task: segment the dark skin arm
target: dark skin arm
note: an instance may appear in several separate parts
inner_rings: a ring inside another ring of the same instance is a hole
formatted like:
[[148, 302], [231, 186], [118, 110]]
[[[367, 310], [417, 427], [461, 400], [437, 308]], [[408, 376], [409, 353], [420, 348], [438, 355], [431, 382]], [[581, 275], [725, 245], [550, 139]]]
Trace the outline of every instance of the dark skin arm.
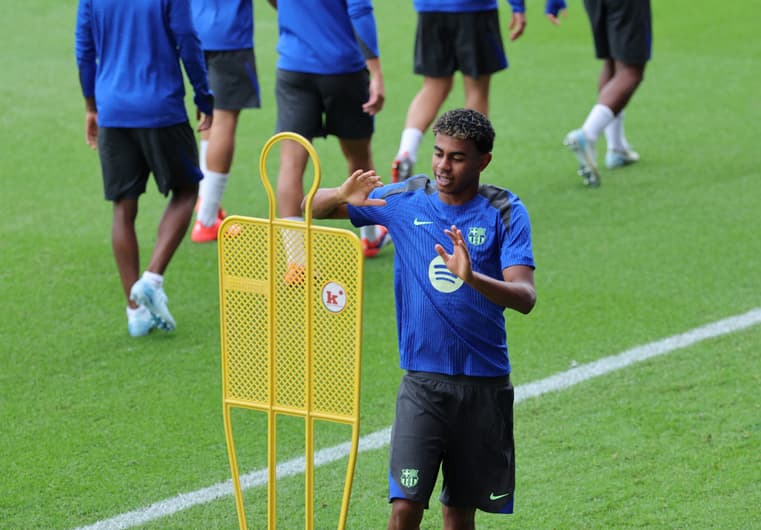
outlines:
[[462, 233], [454, 224], [449, 230], [445, 230], [446, 235], [450, 238], [453, 244], [453, 250], [451, 254], [446, 251], [442, 245], [437, 244], [435, 249], [446, 265], [449, 271], [461, 278], [464, 282], [482, 294], [488, 299], [499, 306], [512, 309], [527, 315], [533, 308], [536, 302], [536, 292], [534, 284], [534, 276], [532, 267], [520, 265], [509, 267], [503, 270], [503, 281], [482, 274], [472, 270], [471, 259]]

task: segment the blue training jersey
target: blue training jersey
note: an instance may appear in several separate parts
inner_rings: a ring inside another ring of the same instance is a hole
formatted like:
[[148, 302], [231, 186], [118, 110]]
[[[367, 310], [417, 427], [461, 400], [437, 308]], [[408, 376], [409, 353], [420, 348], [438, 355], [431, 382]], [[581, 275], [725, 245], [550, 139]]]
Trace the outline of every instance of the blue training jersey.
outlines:
[[400, 183], [388, 185], [373, 191], [371, 197], [386, 199], [386, 205], [378, 207], [349, 207], [349, 216], [355, 226], [378, 224], [386, 226], [395, 246], [394, 281], [398, 338], [401, 368], [454, 375], [497, 376], [510, 373], [504, 313], [504, 308], [492, 302], [448, 270], [434, 248], [439, 243], [451, 252], [453, 244], [443, 231], [455, 224], [466, 237], [474, 271], [503, 281], [502, 271], [507, 267], [519, 265], [534, 267], [530, 223], [527, 211], [520, 199], [508, 190], [483, 184], [474, 198], [465, 205], [452, 206], [442, 202], [435, 187], [425, 175], [419, 175]]
[[202, 44], [202, 48], [207, 51], [221, 51], [253, 48], [254, 26], [252, 0], [191, 0], [194, 25]]
[[180, 59], [194, 89], [196, 103], [201, 111], [208, 114], [212, 112], [211, 102], [206, 99], [210, 93], [204, 59], [199, 40], [192, 23], [189, 0], [79, 0], [75, 37], [75, 50], [83, 96], [96, 98], [99, 126], [147, 128], [164, 127], [188, 121], [184, 100], [185, 88]]
[[[416, 12], [452, 12], [457, 13], [496, 10], [498, 7], [498, 0], [414, 0], [413, 4]], [[518, 13], [525, 12], [525, 7], [524, 0], [507, 0], [511, 7], [513, 12]]]
[[278, 0], [278, 19], [279, 31], [277, 68], [290, 71], [305, 73], [331, 75], [354, 73], [366, 69], [366, 59], [379, 57], [377, 31], [372, 2], [366, 0]]

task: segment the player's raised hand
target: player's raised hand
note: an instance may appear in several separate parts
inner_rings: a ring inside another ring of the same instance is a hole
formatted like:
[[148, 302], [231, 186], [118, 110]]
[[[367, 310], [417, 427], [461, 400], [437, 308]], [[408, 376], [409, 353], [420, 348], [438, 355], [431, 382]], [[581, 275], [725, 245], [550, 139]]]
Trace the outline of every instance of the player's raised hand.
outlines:
[[454, 225], [449, 230], [445, 230], [445, 234], [450, 238], [453, 244], [453, 250], [451, 254], [447, 252], [441, 244], [436, 244], [435, 249], [444, 262], [448, 270], [460, 278], [467, 283], [472, 280], [473, 274], [471, 260], [468, 249], [461, 230]]
[[565, 0], [546, 0], [545, 14], [550, 21], [555, 25], [559, 25], [560, 23], [558, 16], [566, 17], [567, 15], [566, 9], [567, 7]]
[[362, 170], [357, 170], [338, 188], [338, 194], [342, 202], [356, 206], [382, 206], [386, 204], [386, 200], [381, 199], [368, 198], [373, 189], [384, 186], [381, 179], [373, 170], [366, 171]]

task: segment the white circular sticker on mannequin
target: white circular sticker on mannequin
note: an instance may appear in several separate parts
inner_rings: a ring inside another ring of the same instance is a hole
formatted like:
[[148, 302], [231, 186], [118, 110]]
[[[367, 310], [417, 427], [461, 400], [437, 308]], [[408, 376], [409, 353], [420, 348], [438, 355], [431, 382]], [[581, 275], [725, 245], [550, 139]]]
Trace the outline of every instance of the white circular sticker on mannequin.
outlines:
[[327, 310], [333, 313], [337, 313], [343, 310], [347, 303], [346, 290], [339, 284], [335, 282], [329, 282], [322, 288], [322, 300], [323, 304]]

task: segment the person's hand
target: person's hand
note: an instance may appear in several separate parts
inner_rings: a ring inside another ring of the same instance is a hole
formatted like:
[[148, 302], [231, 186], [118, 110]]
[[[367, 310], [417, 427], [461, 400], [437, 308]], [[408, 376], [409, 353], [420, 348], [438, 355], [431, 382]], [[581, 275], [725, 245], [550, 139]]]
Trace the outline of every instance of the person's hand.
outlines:
[[511, 20], [509, 25], [510, 33], [510, 40], [513, 41], [520, 37], [523, 33], [526, 25], [526, 20], [525, 13], [512, 13]]
[[98, 133], [99, 131], [97, 119], [97, 112], [88, 110], [85, 117], [85, 126], [86, 142], [93, 150], [97, 150]]
[[545, 14], [550, 21], [555, 25], [559, 25], [560, 21], [558, 15], [565, 17], [567, 16], [566, 8], [566, 4], [565, 0], [546, 0]]
[[369, 198], [370, 193], [373, 189], [384, 186], [381, 179], [374, 170], [364, 171], [360, 169], [351, 174], [342, 185], [337, 190], [339, 202], [353, 205], [354, 206], [382, 206], [386, 204], [386, 200]]
[[210, 129], [213, 121], [213, 114], [206, 114], [202, 113], [198, 108], [196, 112], [196, 117], [199, 123], [196, 131], [200, 132]]
[[385, 100], [384, 87], [382, 78], [371, 76], [369, 88], [369, 100], [363, 104], [362, 108], [364, 112], [372, 116], [380, 112], [383, 107]]
[[448, 270], [460, 278], [467, 283], [472, 280], [473, 274], [471, 260], [468, 249], [461, 230], [454, 225], [449, 230], [445, 230], [445, 234], [450, 238], [453, 244], [453, 250], [451, 254], [447, 252], [441, 244], [436, 244], [435, 249], [444, 262]]

